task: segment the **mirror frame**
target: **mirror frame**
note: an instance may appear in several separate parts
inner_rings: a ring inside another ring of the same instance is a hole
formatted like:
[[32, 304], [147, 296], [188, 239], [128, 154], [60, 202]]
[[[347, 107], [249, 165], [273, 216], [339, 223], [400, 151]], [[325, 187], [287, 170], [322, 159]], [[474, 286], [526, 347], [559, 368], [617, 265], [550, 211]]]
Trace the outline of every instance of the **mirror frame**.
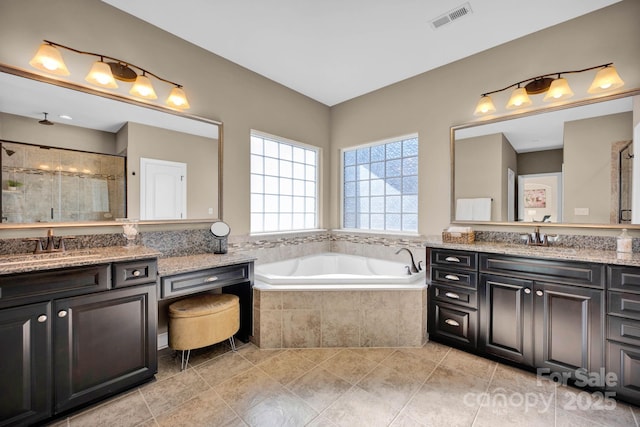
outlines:
[[[147, 103], [115, 93], [105, 92], [70, 82], [59, 80], [0, 63], [0, 72], [6, 73], [41, 82], [85, 93], [123, 102], [137, 106], [156, 110], [162, 112], [218, 126], [218, 195], [217, 199], [218, 207], [218, 218], [204, 219], [158, 220], [140, 220], [139, 225], [178, 224], [191, 224], [210, 223], [223, 220], [223, 180], [224, 124], [220, 121], [186, 113], [157, 104]], [[19, 224], [7, 223], [0, 223], [0, 230], [57, 228], [84, 227], [97, 227], [118, 226], [124, 223], [116, 220], [114, 221], [93, 221], [30, 223]]]
[[450, 129], [450, 167], [451, 165], [450, 220], [451, 224], [470, 225], [504, 226], [527, 227], [529, 228], [537, 226], [552, 227], [575, 228], [622, 229], [640, 229], [640, 224], [606, 224], [584, 223], [546, 223], [515, 221], [511, 222], [501, 221], [465, 221], [455, 220], [455, 209], [456, 205], [455, 194], [455, 132], [462, 129], [484, 125], [535, 115], [612, 100], [632, 96], [640, 95], [640, 89], [633, 89], [626, 91], [612, 94], [595, 98], [590, 98], [560, 105], [537, 109], [508, 115], [504, 115], [488, 119], [475, 121], [453, 126]]

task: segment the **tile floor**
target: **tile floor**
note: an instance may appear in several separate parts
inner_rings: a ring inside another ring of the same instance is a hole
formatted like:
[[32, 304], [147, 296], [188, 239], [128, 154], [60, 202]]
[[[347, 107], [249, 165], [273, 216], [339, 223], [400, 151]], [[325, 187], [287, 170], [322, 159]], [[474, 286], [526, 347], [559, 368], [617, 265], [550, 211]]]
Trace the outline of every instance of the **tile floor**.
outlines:
[[639, 426], [640, 408], [602, 399], [575, 388], [560, 386], [546, 380], [537, 381], [535, 375], [434, 343], [427, 343], [423, 348], [341, 348], [262, 350], [251, 344], [244, 345], [233, 354], [226, 343], [193, 352], [188, 370], [179, 372], [179, 358], [174, 358], [169, 350], [161, 350], [156, 380], [57, 422], [53, 426], [282, 426], [519, 426], [626, 426]]

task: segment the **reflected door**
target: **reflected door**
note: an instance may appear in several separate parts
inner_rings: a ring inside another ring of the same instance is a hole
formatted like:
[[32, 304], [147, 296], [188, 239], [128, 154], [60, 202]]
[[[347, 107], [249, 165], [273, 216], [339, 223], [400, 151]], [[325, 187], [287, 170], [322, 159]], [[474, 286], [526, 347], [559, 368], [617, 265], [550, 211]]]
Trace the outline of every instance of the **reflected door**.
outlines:
[[187, 170], [187, 165], [183, 163], [155, 159], [141, 158], [140, 168], [141, 174], [140, 180], [141, 184], [140, 192], [141, 196], [140, 220], [166, 220], [187, 218], [186, 205], [186, 196], [187, 188], [186, 184]]

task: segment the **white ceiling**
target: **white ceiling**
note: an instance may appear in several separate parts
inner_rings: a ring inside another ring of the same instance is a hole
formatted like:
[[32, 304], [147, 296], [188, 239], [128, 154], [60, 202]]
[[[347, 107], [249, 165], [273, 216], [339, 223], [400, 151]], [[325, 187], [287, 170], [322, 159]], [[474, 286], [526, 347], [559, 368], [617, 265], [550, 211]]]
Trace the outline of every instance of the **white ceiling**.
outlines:
[[325, 104], [331, 106], [501, 44], [615, 3], [620, 0], [531, 0], [525, 1], [503, 0], [468, 0], [472, 12], [436, 30], [431, 24], [432, 20], [465, 4], [465, 0], [262, 0], [223, 1], [218, 0], [103, 0], [103, 1], [201, 47]]

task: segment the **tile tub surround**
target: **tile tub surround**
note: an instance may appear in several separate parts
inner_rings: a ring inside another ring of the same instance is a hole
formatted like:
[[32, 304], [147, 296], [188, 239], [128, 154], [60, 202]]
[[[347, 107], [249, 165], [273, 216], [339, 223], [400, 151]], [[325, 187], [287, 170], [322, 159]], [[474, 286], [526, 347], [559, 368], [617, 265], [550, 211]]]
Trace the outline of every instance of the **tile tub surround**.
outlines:
[[424, 344], [426, 337], [426, 288], [411, 290], [310, 291], [259, 290], [254, 288], [254, 341], [261, 348], [383, 347], [418, 347]]
[[141, 426], [326, 426], [330, 427], [377, 426], [454, 426], [469, 427], [492, 426], [525, 426], [638, 427], [640, 408], [617, 402], [607, 402], [587, 394], [580, 389], [538, 380], [534, 374], [430, 342], [419, 348], [367, 348], [263, 350], [247, 343], [233, 355], [226, 342], [192, 352], [188, 369], [180, 373], [180, 361], [167, 350], [159, 352], [159, 370], [156, 380], [56, 421], [52, 425], [58, 427], [93, 426], [101, 425], [126, 427]]

